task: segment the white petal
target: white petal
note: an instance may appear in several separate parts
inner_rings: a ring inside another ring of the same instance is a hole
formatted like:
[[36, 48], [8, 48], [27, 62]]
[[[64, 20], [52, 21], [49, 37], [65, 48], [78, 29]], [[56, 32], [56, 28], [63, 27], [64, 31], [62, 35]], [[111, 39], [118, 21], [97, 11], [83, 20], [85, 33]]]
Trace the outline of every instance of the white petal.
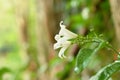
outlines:
[[63, 53], [63, 56], [62, 54], [63, 58], [67, 58]]
[[67, 26], [63, 25], [63, 21], [60, 22], [60, 27], [63, 28], [65, 28]]
[[59, 35], [71, 38], [74, 38], [78, 36], [74, 33], [70, 31], [65, 28], [61, 28], [59, 34]]
[[59, 34], [55, 35], [55, 40], [58, 42], [54, 44], [54, 49], [56, 49], [61, 48], [58, 55], [60, 58], [65, 58], [66, 56], [64, 54], [65, 50], [71, 45], [71, 42], [67, 40], [74, 38], [78, 36], [74, 33], [70, 31], [65, 28], [67, 26], [63, 25], [63, 21], [61, 21], [60, 24], [61, 30], [60, 28]]
[[55, 43], [54, 45], [54, 49], [57, 49], [62, 47], [59, 43]]
[[71, 38], [74, 38], [78, 36], [74, 33], [66, 29], [63, 30], [65, 31], [63, 31], [65, 36], [67, 36]]
[[67, 37], [63, 37], [58, 40], [57, 41], [57, 42], [63, 44], [61, 43], [65, 43], [68, 39]]
[[63, 47], [68, 47], [72, 44], [71, 43], [70, 41], [67, 41], [63, 43], [62, 46]]
[[57, 49], [63, 47], [69, 46], [71, 43], [72, 42], [68, 41], [67, 42], [68, 38], [64, 37], [61, 38], [56, 41], [58, 42], [54, 44], [54, 49]]
[[70, 42], [65, 42], [65, 44], [60, 50], [58, 56], [61, 58], [66, 58], [66, 56], [64, 54], [65, 50], [70, 46]]
[[59, 40], [60, 39], [60, 35], [58, 34], [55, 35], [55, 40]]
[[61, 58], [65, 58], [66, 56], [65, 57], [64, 53], [67, 48], [68, 47], [64, 47], [60, 49], [58, 56]]

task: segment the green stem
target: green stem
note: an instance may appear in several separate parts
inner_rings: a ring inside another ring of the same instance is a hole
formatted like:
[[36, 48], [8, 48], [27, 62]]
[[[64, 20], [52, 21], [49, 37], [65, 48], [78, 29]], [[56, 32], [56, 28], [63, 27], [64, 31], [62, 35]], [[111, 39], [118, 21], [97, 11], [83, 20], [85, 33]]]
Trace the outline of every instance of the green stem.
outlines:
[[[113, 48], [111, 44], [107, 43], [108, 42], [100, 38], [96, 35], [94, 36], [96, 37], [87, 37], [89, 36], [85, 37], [84, 37], [80, 35], [78, 35], [77, 41], [74, 43], [79, 43], [77, 44], [81, 45], [81, 43], [85, 43], [83, 44], [88, 43], [95, 42], [101, 44], [98, 46], [96, 51], [100, 49], [105, 42], [105, 45], [108, 47], [120, 56], [119, 52], [115, 49]], [[95, 34], [95, 33], [94, 32], [94, 34]]]
[[113, 51], [119, 55], [120, 55], [118, 51], [114, 48], [113, 49], [112, 45], [108, 44], [108, 47], [113, 50]]

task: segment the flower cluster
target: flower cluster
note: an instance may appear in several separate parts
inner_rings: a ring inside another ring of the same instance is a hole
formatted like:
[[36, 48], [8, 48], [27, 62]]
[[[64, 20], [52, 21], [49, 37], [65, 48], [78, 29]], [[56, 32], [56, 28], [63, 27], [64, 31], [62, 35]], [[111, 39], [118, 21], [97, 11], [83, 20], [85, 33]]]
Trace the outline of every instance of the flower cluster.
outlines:
[[60, 50], [58, 56], [61, 58], [65, 58], [66, 56], [64, 54], [65, 50], [71, 45], [71, 41], [69, 41], [70, 39], [78, 37], [76, 36], [78, 35], [74, 33], [68, 30], [67, 30], [65, 25], [63, 25], [63, 21], [61, 21], [60, 24], [60, 28], [61, 28], [59, 32], [60, 33], [55, 35], [55, 40], [58, 42], [54, 44], [54, 49], [56, 49], [60, 48]]

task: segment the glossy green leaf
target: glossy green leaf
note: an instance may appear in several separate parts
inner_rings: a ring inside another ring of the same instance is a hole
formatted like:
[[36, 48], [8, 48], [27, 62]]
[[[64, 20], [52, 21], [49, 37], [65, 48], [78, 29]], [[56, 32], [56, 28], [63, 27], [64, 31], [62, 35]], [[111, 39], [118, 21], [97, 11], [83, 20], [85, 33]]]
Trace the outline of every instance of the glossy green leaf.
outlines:
[[94, 51], [92, 49], [86, 48], [82, 48], [79, 52], [77, 56], [77, 58], [75, 70], [77, 73], [81, 72], [87, 65], [90, 59], [92, 54], [93, 54]]
[[[78, 73], [80, 73], [88, 64], [92, 57], [97, 51], [103, 47], [104, 42], [100, 42], [102, 43], [96, 44], [93, 43], [86, 47], [81, 49], [78, 54], [77, 56], [76, 63], [75, 71]], [[97, 45], [97, 46], [96, 47], [96, 45]]]
[[113, 74], [118, 71], [120, 70], [120, 61], [117, 61], [113, 63], [108, 65], [103, 68], [94, 76], [89, 80], [108, 80], [112, 75]]

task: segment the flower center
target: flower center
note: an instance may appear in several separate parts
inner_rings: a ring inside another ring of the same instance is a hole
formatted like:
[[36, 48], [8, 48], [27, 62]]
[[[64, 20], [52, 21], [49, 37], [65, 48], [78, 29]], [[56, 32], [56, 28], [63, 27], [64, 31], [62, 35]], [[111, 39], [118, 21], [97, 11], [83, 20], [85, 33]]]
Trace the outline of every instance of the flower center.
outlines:
[[65, 37], [62, 35], [60, 35], [60, 38]]

